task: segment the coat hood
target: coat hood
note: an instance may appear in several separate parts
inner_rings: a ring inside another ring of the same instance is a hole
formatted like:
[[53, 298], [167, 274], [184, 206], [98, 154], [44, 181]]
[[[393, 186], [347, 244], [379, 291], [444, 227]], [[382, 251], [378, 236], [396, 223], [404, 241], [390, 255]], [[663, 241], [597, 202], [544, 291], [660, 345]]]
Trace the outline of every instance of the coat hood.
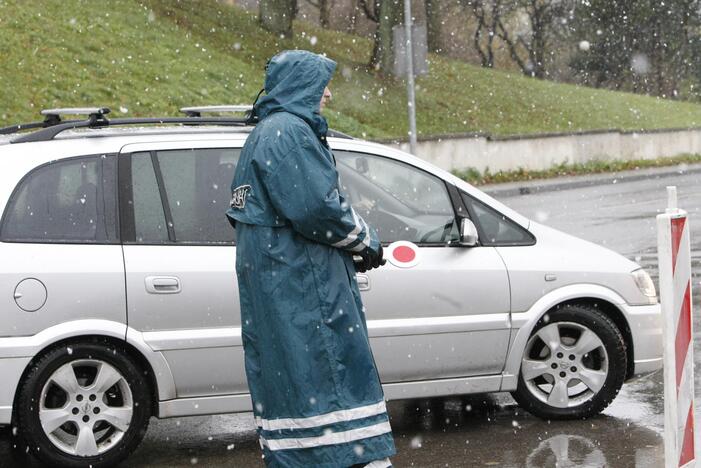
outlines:
[[260, 120], [273, 113], [282, 111], [294, 114], [306, 121], [318, 137], [325, 137], [328, 127], [325, 118], [319, 113], [319, 104], [325, 88], [328, 84], [336, 68], [336, 63], [328, 58], [306, 51], [296, 50], [282, 52], [276, 55], [268, 62], [264, 86], [266, 94], [255, 105], [254, 112]]

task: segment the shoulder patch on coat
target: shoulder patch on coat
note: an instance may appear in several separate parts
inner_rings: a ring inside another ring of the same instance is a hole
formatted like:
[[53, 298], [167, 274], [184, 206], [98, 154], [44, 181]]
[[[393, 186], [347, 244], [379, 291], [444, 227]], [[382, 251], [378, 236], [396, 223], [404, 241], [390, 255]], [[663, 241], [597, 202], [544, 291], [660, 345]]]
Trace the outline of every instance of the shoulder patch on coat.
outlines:
[[232, 191], [232, 197], [230, 203], [231, 208], [238, 209], [244, 209], [247, 196], [251, 189], [251, 185], [243, 185], [236, 188]]

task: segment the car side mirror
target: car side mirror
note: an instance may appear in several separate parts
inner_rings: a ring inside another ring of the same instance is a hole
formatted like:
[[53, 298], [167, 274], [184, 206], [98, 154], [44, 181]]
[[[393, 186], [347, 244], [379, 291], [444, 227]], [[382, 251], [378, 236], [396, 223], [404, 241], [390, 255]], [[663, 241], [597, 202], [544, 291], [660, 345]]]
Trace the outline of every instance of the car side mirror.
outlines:
[[460, 236], [459, 243], [461, 246], [472, 247], [477, 246], [479, 238], [477, 230], [475, 224], [468, 218], [462, 218], [460, 225]]

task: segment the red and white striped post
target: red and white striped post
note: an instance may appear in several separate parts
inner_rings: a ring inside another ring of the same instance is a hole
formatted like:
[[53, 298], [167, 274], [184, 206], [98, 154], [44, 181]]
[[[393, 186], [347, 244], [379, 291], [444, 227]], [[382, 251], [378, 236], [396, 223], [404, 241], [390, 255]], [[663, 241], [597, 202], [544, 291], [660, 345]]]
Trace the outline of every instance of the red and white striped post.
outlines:
[[694, 394], [691, 284], [690, 233], [687, 212], [677, 208], [677, 198], [676, 187], [667, 187], [668, 205], [666, 212], [657, 216], [658, 234], [658, 251], [660, 298], [663, 318], [664, 360], [665, 464], [666, 468], [673, 468], [695, 466], [694, 421]]

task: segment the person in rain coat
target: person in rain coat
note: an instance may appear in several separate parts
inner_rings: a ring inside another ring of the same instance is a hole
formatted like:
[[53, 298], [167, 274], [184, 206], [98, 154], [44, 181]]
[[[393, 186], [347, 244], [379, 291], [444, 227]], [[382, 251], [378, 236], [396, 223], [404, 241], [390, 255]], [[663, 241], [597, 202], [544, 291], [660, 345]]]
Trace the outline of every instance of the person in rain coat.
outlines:
[[326, 143], [327, 122], [320, 114], [320, 103], [337, 64], [333, 60], [305, 51], [284, 51], [271, 59], [266, 68], [265, 95], [253, 106], [259, 121], [243, 148], [232, 184], [232, 201], [227, 213], [237, 233], [236, 267], [239, 286], [245, 365], [260, 441], [267, 467], [388, 467], [395, 449], [381, 385], [369, 344], [365, 316], [355, 276], [354, 254], [363, 258], [361, 270], [381, 265], [382, 249], [376, 234], [340, 195], [335, 160]]

